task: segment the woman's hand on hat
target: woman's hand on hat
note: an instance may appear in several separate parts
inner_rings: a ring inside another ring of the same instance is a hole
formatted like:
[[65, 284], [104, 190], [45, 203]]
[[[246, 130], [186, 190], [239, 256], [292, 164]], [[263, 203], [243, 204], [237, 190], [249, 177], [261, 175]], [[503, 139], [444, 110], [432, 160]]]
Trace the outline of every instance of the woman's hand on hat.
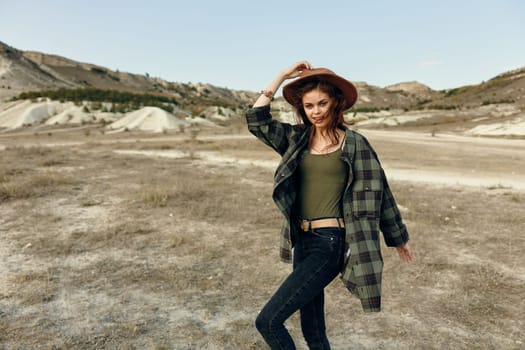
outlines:
[[266, 87], [266, 89], [262, 90], [260, 95], [253, 105], [254, 108], [264, 106], [269, 104], [273, 98], [274, 94], [285, 80], [295, 78], [299, 76], [301, 72], [308, 69], [312, 69], [311, 64], [307, 61], [300, 61], [295, 63], [286, 69], [280, 72], [276, 78]]
[[295, 63], [286, 69], [282, 71], [282, 75], [284, 79], [292, 79], [298, 77], [302, 71], [308, 69], [312, 69], [312, 68], [311, 64], [307, 61], [300, 61]]

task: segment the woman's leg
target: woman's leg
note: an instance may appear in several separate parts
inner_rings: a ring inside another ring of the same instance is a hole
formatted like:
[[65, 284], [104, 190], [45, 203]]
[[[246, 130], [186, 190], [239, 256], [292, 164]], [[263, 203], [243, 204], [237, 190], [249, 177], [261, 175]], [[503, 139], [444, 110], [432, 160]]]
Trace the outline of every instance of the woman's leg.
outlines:
[[[324, 288], [313, 300], [301, 308], [301, 326], [304, 337], [310, 349], [314, 349], [325, 350], [330, 349], [329, 341], [326, 335], [326, 331], [324, 307]], [[342, 267], [345, 247], [344, 240], [342, 238], [340, 249], [340, 257], [339, 268], [334, 273], [334, 279]], [[312, 233], [314, 234], [323, 236], [327, 234], [325, 230], [317, 230]], [[344, 229], [341, 227], [341, 233], [344, 238]], [[330, 236], [331, 232], [327, 235]]]
[[[262, 310], [256, 321], [257, 328], [272, 349], [296, 349], [293, 341], [283, 323], [296, 311], [303, 308], [322, 293], [325, 286], [329, 284], [337, 275], [340, 270], [342, 255], [342, 245], [344, 245], [344, 233], [337, 229], [318, 229], [301, 234], [296, 243], [294, 254], [294, 270], [282, 284]], [[307, 325], [309, 340], [313, 341], [314, 336], [309, 335], [323, 333], [316, 338], [326, 339], [324, 328], [324, 311], [321, 304], [322, 324], [322, 330], [310, 331], [313, 326]], [[322, 344], [328, 342], [321, 339]]]
[[324, 309], [324, 291], [322, 291], [313, 300], [301, 308], [300, 312], [301, 318], [301, 326], [304, 337], [310, 349], [329, 350], [330, 347], [326, 332]]

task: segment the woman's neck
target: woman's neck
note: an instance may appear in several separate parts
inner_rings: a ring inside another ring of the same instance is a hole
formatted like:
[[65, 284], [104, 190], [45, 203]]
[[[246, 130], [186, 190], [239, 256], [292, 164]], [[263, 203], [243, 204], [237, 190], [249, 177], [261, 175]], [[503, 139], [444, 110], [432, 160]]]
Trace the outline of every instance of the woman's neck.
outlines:
[[338, 128], [337, 128], [332, 131], [327, 128], [320, 128], [313, 126], [315, 130], [313, 134], [315, 139], [319, 141], [333, 141], [331, 142], [337, 141], [333, 139], [337, 134], [340, 138], [344, 132]]
[[314, 125], [315, 131], [316, 138], [317, 137], [319, 137], [323, 139], [325, 138], [329, 138], [329, 133], [328, 128], [323, 128], [315, 127]]
[[327, 129], [321, 129], [317, 128], [313, 130], [313, 134], [310, 139], [309, 148], [316, 153], [325, 153], [330, 151], [339, 146], [344, 138], [344, 132], [337, 127], [333, 132]]

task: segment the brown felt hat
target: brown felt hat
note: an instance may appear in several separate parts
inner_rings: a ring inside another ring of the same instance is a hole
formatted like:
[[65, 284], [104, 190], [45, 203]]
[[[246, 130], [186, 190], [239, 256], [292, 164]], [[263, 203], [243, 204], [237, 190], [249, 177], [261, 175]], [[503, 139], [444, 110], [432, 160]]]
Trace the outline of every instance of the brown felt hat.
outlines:
[[302, 84], [312, 80], [320, 80], [328, 82], [340, 89], [346, 101], [346, 104], [344, 110], [348, 109], [354, 105], [357, 99], [357, 91], [355, 86], [349, 81], [337, 75], [329, 69], [323, 68], [316, 68], [312, 69], [306, 69], [301, 72], [298, 78], [284, 86], [282, 91], [283, 95], [287, 102], [297, 108], [301, 106], [302, 102], [298, 99], [296, 91]]

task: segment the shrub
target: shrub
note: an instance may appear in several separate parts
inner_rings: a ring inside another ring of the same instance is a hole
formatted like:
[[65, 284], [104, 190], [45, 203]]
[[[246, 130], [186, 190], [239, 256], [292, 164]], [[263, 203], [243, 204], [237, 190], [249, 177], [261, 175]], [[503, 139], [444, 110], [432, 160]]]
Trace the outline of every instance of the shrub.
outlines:
[[459, 92], [459, 88], [454, 88], [452, 89], [446, 90], [445, 95], [445, 97], [449, 97], [454, 95], [458, 93]]
[[368, 113], [379, 112], [383, 110], [389, 111], [390, 107], [360, 107], [358, 108], [351, 109], [355, 112], [360, 113]]
[[67, 185], [75, 183], [74, 179], [56, 173], [46, 172], [45, 173], [37, 174], [27, 178], [17, 181], [13, 181], [2, 183], [0, 185], [0, 203], [18, 199], [23, 199], [41, 196], [51, 192], [60, 186]]
[[515, 103], [515, 100], [511, 99], [501, 99], [499, 100], [492, 101], [490, 100], [486, 100], [482, 102], [482, 106], [493, 104], [510, 104]]
[[64, 100], [73, 101], [80, 105], [83, 101], [119, 103], [140, 106], [151, 105], [155, 106], [168, 105], [179, 105], [176, 99], [164, 96], [160, 96], [149, 94], [140, 94], [121, 91], [92, 88], [83, 88], [71, 89], [61, 88], [54, 90], [47, 90], [23, 92], [12, 100], [23, 99], [28, 99], [46, 97], [52, 100]]
[[143, 190], [141, 197], [143, 203], [147, 204], [152, 207], [166, 207], [168, 202], [169, 197], [168, 193], [164, 190], [153, 188], [148, 188]]
[[29, 198], [34, 195], [34, 190], [23, 184], [17, 183], [0, 183], [0, 203], [15, 199], [20, 199]]

